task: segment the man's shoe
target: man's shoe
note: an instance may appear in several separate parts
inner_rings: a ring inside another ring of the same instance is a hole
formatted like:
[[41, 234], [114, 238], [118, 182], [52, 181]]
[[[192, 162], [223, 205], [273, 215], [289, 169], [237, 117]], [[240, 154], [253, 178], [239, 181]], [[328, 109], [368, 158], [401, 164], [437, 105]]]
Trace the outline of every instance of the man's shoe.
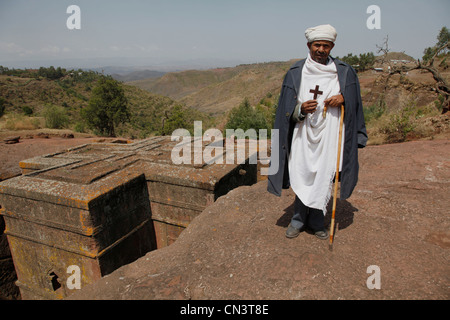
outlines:
[[316, 237], [322, 240], [327, 240], [329, 236], [328, 232], [325, 230], [321, 230], [323, 231], [316, 231], [314, 234]]
[[290, 223], [286, 232], [286, 237], [289, 238], [293, 238], [297, 237], [300, 233], [300, 229], [293, 227]]

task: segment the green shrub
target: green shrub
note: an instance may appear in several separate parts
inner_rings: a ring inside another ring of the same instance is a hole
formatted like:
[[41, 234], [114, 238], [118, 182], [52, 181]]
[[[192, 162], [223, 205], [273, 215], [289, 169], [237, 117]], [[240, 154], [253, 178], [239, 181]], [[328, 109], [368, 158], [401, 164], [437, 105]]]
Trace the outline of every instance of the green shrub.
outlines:
[[373, 104], [367, 107], [365, 106], [363, 107], [364, 117], [366, 124], [374, 120], [378, 119], [385, 113], [386, 109], [386, 104], [384, 100], [380, 98], [380, 100]]
[[23, 106], [22, 109], [23, 113], [28, 116], [32, 115], [33, 113], [33, 109], [31, 107], [27, 106]]
[[166, 117], [163, 122], [161, 132], [162, 135], [170, 135], [175, 130], [181, 128], [188, 130], [193, 135], [193, 123], [188, 123], [188, 111], [183, 109], [183, 107], [179, 105], [174, 105], [169, 112], [166, 112]]
[[390, 143], [404, 142], [408, 134], [414, 130], [415, 126], [415, 121], [414, 110], [408, 107], [406, 107], [393, 114], [388, 122], [383, 128], [383, 130], [387, 137], [387, 142]]
[[69, 119], [64, 108], [54, 105], [47, 105], [44, 109], [43, 114], [45, 121], [46, 127], [54, 129], [59, 129], [64, 128], [68, 125], [69, 121]]
[[439, 111], [443, 111], [445, 101], [445, 97], [444, 96], [440, 94], [438, 97], [438, 99], [434, 101], [435, 106]]
[[81, 122], [76, 122], [78, 123], [75, 123], [74, 127], [74, 131], [77, 132], [82, 133], [86, 132], [86, 127], [85, 123]]
[[[268, 132], [268, 136], [270, 136], [271, 124], [266, 118], [264, 113], [261, 108], [255, 109], [249, 103], [248, 99], [244, 99], [244, 100], [239, 106], [232, 109], [229, 115], [228, 120], [225, 126], [225, 129], [232, 129], [234, 130], [241, 129], [245, 132], [249, 129], [254, 129], [259, 137], [259, 129], [266, 129]], [[243, 138], [242, 136], [237, 138]]]

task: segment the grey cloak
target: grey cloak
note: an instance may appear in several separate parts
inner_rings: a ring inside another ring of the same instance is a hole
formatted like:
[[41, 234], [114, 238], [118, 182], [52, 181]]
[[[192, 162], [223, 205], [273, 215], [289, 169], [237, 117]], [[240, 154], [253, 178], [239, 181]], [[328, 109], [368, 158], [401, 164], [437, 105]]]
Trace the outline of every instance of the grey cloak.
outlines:
[[[345, 136], [342, 171], [340, 174], [340, 198], [343, 200], [349, 198], [357, 184], [359, 168], [358, 157], [358, 148], [364, 148], [368, 139], [364, 120], [363, 109], [361, 98], [359, 81], [355, 71], [351, 66], [339, 60], [330, 57], [336, 65], [341, 92], [344, 98], [345, 118]], [[294, 64], [287, 73], [283, 82], [275, 119], [274, 129], [278, 129], [278, 136], [272, 133], [271, 160], [271, 168], [269, 173], [267, 190], [271, 193], [281, 197], [282, 189], [286, 189], [290, 187], [288, 161], [295, 123], [291, 118], [297, 102], [301, 80], [303, 66], [306, 60], [301, 60]]]

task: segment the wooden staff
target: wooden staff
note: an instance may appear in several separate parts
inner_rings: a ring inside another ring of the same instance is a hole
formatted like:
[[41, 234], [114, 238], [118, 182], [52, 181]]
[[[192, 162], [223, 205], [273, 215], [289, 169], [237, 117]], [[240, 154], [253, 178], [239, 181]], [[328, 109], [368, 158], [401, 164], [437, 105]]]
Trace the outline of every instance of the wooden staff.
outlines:
[[329, 240], [330, 240], [329, 246], [329, 250], [332, 251], [333, 247], [334, 228], [335, 220], [336, 203], [339, 178], [340, 160], [341, 156], [342, 136], [343, 127], [344, 119], [344, 106], [342, 103], [341, 108], [341, 113], [339, 130], [338, 145], [337, 161], [336, 170], [334, 190], [333, 203], [332, 210], [332, 214]]

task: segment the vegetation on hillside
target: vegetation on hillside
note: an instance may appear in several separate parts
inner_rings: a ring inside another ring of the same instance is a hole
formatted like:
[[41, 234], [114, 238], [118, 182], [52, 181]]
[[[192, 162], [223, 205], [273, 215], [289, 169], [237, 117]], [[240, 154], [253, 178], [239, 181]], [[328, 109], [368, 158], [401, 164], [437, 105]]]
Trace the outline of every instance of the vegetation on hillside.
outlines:
[[[174, 125], [186, 125], [189, 131], [193, 119], [202, 120], [208, 125], [213, 125], [213, 119], [204, 113], [179, 105], [184, 112], [183, 123], [175, 122], [176, 115], [174, 111], [175, 101], [169, 98], [147, 92], [138, 88], [120, 83], [108, 77], [93, 71], [69, 70], [54, 67], [34, 69], [11, 69], [0, 66], [0, 127], [8, 130], [37, 129], [46, 127], [51, 128], [68, 128], [78, 132], [83, 132], [109, 136], [114, 135], [133, 138], [144, 138], [149, 136], [170, 134], [168, 127], [164, 127], [164, 123], [170, 122]], [[105, 90], [104, 86], [110, 86], [109, 90]]]
[[246, 97], [251, 105], [255, 106], [269, 93], [277, 95], [279, 92], [283, 77], [294, 61], [286, 61], [284, 62], [274, 62], [240, 65], [235, 67], [206, 70], [201, 71], [197, 70], [191, 70], [179, 72], [168, 73], [159, 79], [141, 80], [128, 83], [150, 92], [167, 96], [183, 104], [207, 113], [214, 117], [219, 117], [239, 105]]
[[[254, 107], [251, 106], [249, 101], [246, 97], [241, 104], [230, 111], [225, 128], [226, 129], [233, 129], [237, 134], [237, 138], [244, 138], [246, 133], [249, 138], [271, 138], [271, 130], [273, 127], [277, 105], [277, 101], [272, 100], [273, 95], [269, 93], [265, 98], [261, 99], [258, 105]], [[253, 133], [250, 129], [256, 130]], [[243, 131], [235, 131], [240, 129]]]
[[340, 60], [350, 65], [355, 68], [358, 72], [363, 72], [369, 69], [373, 68], [374, 64], [375, 64], [376, 58], [372, 51], [368, 53], [359, 54], [359, 56], [350, 53], [342, 58], [336, 57]]

